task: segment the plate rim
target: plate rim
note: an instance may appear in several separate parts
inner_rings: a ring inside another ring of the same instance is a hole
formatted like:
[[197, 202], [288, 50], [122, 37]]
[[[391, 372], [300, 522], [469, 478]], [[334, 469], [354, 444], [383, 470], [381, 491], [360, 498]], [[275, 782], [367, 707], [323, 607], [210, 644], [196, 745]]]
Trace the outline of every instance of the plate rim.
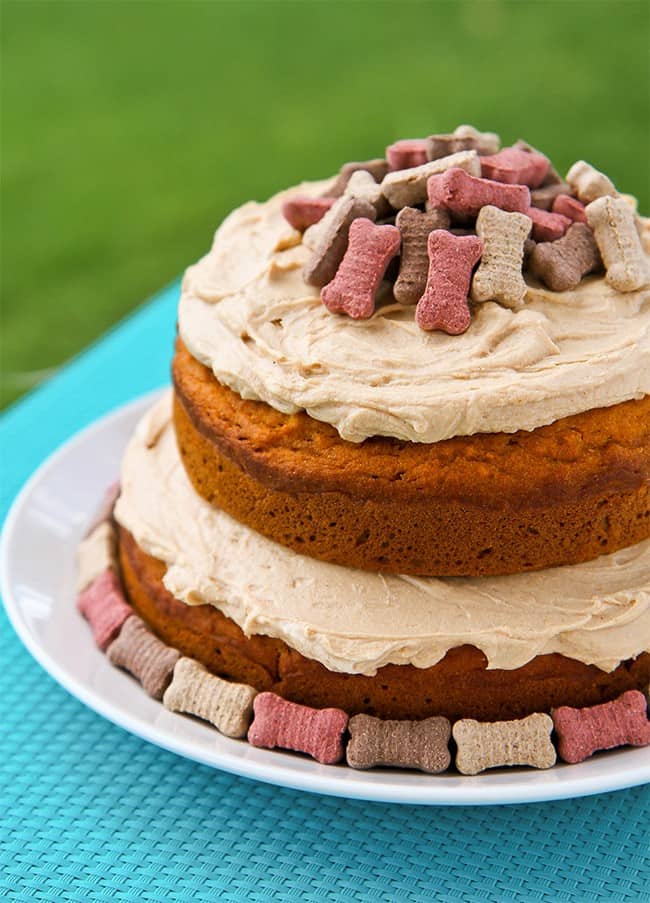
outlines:
[[[437, 786], [434, 775], [413, 774], [413, 784], [390, 782], [391, 774], [405, 776], [407, 772], [383, 770], [357, 771], [347, 777], [339, 776], [336, 769], [301, 758], [301, 769], [291, 768], [291, 755], [277, 751], [255, 750], [261, 754], [259, 762], [219, 750], [211, 757], [187, 738], [171, 733], [132, 714], [126, 709], [118, 709], [98, 691], [85, 685], [65, 668], [38, 639], [24, 621], [14, 594], [11, 578], [11, 547], [22, 515], [34, 491], [67, 455], [123, 419], [139, 416], [166, 390], [162, 387], [137, 397], [96, 419], [72, 435], [48, 455], [25, 482], [11, 503], [0, 534], [0, 591], [9, 621], [25, 648], [44, 670], [71, 695], [113, 724], [154, 745], [193, 761], [239, 776], [290, 789], [373, 802], [448, 806], [471, 805], [519, 804], [574, 798], [629, 788], [650, 782], [650, 747], [647, 761], [630, 769], [621, 769], [604, 779], [602, 774], [568, 776], [559, 780], [534, 782], [535, 773], [525, 772], [529, 777], [525, 787], [517, 784], [516, 775], [523, 772], [513, 772], [512, 786], [499, 782], [490, 787], [491, 773], [470, 777], [459, 777], [468, 787], [458, 787], [458, 783], [446, 786], [444, 777]], [[572, 770], [581, 767], [558, 764], [552, 770], [568, 768]], [[144, 692], [134, 680], [134, 691]]]

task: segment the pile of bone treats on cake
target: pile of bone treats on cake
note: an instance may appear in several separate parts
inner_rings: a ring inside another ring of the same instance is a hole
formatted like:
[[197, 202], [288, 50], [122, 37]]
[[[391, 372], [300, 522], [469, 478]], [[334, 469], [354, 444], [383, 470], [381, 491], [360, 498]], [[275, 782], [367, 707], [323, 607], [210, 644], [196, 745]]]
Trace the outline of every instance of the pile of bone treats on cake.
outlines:
[[563, 180], [545, 155], [522, 140], [500, 150], [499, 136], [465, 125], [451, 133], [398, 141], [387, 148], [385, 158], [346, 163], [324, 196], [295, 195], [284, 203], [283, 212], [288, 222], [301, 233], [312, 254], [303, 272], [306, 283], [321, 288], [321, 300], [330, 311], [361, 320], [372, 316], [382, 281], [392, 282], [394, 299], [403, 304], [416, 304], [415, 320], [423, 330], [440, 330], [452, 335], [464, 333], [471, 323], [471, 305], [492, 300], [515, 310], [523, 304], [526, 293], [525, 271], [555, 292], [573, 291], [586, 276], [604, 269], [606, 282], [617, 292], [635, 291], [650, 282], [650, 274], [639, 235], [640, 227], [633, 197], [619, 194], [611, 180], [584, 160], [574, 163]]

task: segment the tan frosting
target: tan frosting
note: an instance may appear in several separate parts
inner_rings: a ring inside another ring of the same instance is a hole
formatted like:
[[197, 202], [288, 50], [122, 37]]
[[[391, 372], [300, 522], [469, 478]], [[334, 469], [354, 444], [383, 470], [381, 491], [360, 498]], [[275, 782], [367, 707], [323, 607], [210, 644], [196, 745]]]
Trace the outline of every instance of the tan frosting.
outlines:
[[370, 320], [358, 321], [329, 313], [319, 300], [319, 290], [304, 284], [301, 271], [310, 251], [281, 215], [281, 203], [294, 192], [322, 193], [328, 183], [306, 183], [263, 204], [249, 203], [232, 213], [218, 230], [210, 253], [186, 272], [179, 310], [179, 332], [192, 355], [211, 369], [217, 378], [245, 398], [262, 400], [286, 414], [303, 408], [314, 418], [333, 424], [344, 439], [358, 442], [373, 434], [430, 443], [457, 435], [530, 430], [573, 414], [650, 394], [650, 289], [620, 295], [600, 277], [588, 277], [575, 292], [553, 293], [536, 284], [528, 287], [524, 306], [515, 312], [491, 301], [475, 306], [472, 327], [462, 336], [423, 332], [415, 323], [413, 308], [391, 303], [391, 295]]
[[[429, 667], [441, 659], [449, 649], [467, 643], [484, 651], [490, 668], [518, 668], [539, 654], [556, 652], [610, 671], [621, 661], [650, 650], [650, 540], [586, 564], [498, 578], [420, 578], [381, 575], [319, 562], [277, 545], [210, 506], [192, 489], [178, 454], [170, 419], [170, 395], [166, 395], [145, 418], [128, 447], [122, 466], [122, 492], [115, 511], [117, 520], [130, 531], [143, 550], [169, 565], [163, 582], [172, 594], [188, 604], [210, 603], [234, 620], [248, 635], [258, 633], [278, 638], [331, 670], [372, 675], [381, 666], [390, 663]], [[156, 422], [157, 444], [147, 444], [151, 422]]]

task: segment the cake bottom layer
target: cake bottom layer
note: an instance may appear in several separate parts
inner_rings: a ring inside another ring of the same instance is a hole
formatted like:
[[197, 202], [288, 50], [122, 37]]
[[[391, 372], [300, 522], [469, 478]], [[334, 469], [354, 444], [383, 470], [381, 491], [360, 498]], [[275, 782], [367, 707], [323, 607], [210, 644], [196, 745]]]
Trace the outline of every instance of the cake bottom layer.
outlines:
[[547, 711], [557, 705], [588, 706], [613, 699], [628, 689], [645, 689], [650, 682], [650, 652], [622, 663], [611, 673], [555, 653], [536, 656], [524, 666], [512, 670], [488, 669], [485, 655], [473, 646], [465, 645], [450, 650], [443, 659], [430, 668], [417, 668], [412, 665], [385, 665], [373, 676], [335, 672], [290, 648], [284, 641], [262, 635], [246, 636], [236, 623], [211, 605], [189, 606], [178, 600], [162, 585], [167, 565], [142, 551], [128, 531], [119, 527], [119, 557], [125, 589], [134, 608], [162, 640], [199, 661], [215, 674], [252, 685], [259, 690], [271, 690], [290, 700], [316, 707], [337, 706], [352, 714], [365, 713], [385, 718], [418, 719], [441, 714], [452, 720], [469, 717], [487, 721], [518, 718], [534, 712]]

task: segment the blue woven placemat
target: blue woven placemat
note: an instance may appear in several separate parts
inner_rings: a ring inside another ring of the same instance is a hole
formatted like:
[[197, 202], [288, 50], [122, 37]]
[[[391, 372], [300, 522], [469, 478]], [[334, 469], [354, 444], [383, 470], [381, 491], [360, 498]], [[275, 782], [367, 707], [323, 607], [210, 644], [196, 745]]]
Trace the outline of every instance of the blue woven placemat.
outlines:
[[[28, 656], [2, 613], [0, 617], [0, 664], [3, 681], [0, 712], [0, 897], [18, 901], [167, 900], [506, 900], [531, 901], [650, 900], [650, 786], [578, 800], [521, 806], [449, 809], [376, 804], [304, 794], [233, 777], [164, 752], [110, 724], [66, 693]], [[167, 381], [179, 286], [173, 285], [69, 365], [51, 381], [7, 412], [1, 421], [1, 512], [3, 519], [10, 502], [31, 471], [68, 436], [116, 405]]]

